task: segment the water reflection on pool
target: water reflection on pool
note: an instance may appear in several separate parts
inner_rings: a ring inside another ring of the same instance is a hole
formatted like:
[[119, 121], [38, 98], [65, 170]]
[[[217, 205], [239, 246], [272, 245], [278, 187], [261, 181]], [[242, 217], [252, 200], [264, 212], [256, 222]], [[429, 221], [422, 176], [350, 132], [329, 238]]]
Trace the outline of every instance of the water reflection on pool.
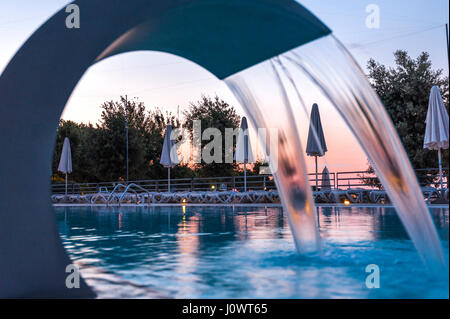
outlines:
[[[82, 274], [98, 293], [99, 297], [116, 297], [223, 298], [448, 298], [448, 274], [442, 274], [442, 280], [430, 279], [393, 209], [386, 208], [326, 207], [319, 208], [319, 222], [323, 248], [321, 253], [301, 256], [296, 252], [287, 219], [280, 208], [248, 207], [125, 207], [121, 208], [77, 207], [55, 207], [58, 225], [64, 245], [73, 259], [80, 265]], [[447, 262], [449, 249], [449, 209], [432, 209], [433, 218], [438, 229]], [[380, 269], [380, 289], [368, 289], [365, 283], [367, 275], [365, 269], [368, 264], [377, 264]]]

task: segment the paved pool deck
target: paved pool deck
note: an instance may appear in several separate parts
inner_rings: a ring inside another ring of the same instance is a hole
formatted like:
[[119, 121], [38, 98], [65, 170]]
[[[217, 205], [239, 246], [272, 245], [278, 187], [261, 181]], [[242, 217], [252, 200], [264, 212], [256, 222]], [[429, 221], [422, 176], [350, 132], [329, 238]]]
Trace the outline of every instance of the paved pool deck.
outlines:
[[[191, 203], [186, 204], [178, 203], [155, 203], [135, 204], [127, 203], [119, 204], [115, 203], [107, 204], [64, 203], [54, 203], [53, 206], [56, 207], [151, 207], [184, 206], [197, 207], [195, 206], [204, 207], [268, 207], [277, 207], [281, 208], [283, 205], [276, 203], [253, 203], [219, 204], [213, 204]], [[326, 204], [316, 203], [315, 206], [318, 207], [339, 207], [343, 208], [350, 207], [362, 207], [375, 208], [379, 207], [384, 208], [394, 208], [394, 205], [388, 204], [351, 204], [347, 205], [343, 204]], [[449, 209], [449, 204], [429, 204], [428, 207], [433, 208], [445, 208]]]

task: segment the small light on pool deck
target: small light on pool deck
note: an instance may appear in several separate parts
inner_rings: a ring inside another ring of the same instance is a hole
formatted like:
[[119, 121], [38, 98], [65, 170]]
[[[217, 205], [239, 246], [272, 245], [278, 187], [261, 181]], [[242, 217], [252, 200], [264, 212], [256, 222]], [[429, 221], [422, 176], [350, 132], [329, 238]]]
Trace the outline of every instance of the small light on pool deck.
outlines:
[[183, 197], [182, 203], [185, 204], [186, 204], [187, 200], [184, 198]]
[[213, 191], [215, 189], [215, 185], [212, 185], [211, 188]]
[[344, 203], [346, 206], [350, 205], [350, 202], [347, 198], [345, 201], [344, 199]]

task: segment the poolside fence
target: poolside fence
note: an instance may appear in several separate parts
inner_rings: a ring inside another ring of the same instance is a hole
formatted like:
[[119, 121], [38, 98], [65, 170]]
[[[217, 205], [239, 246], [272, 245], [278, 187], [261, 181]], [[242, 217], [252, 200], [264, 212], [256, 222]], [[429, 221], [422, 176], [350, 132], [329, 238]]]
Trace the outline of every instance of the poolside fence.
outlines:
[[[215, 191], [232, 190], [243, 191], [244, 187], [244, 176], [228, 176], [230, 177], [188, 178], [176, 178], [170, 180], [171, 192], [202, 191]], [[325, 179], [321, 173], [317, 173], [319, 182], [318, 188], [320, 189], [322, 180], [329, 182], [331, 189], [339, 189], [343, 190], [354, 189], [382, 189], [382, 186], [375, 174], [364, 171], [349, 171], [347, 172], [330, 172], [329, 179]], [[114, 182], [90, 183], [77, 183], [73, 182], [68, 184], [68, 193], [73, 195], [80, 194], [92, 194], [101, 191], [111, 192], [117, 184], [125, 182]], [[276, 186], [272, 175], [247, 175], [247, 188], [250, 190], [276, 190]], [[439, 188], [439, 171], [437, 168], [417, 169], [416, 174], [421, 186], [429, 186], [435, 188]], [[164, 192], [168, 190], [168, 179], [157, 179], [155, 180], [136, 180], [127, 182], [135, 184], [150, 192]], [[51, 188], [52, 194], [65, 194], [65, 183], [52, 183]], [[448, 189], [448, 183], [449, 169], [444, 167], [443, 172], [444, 187]], [[309, 173], [309, 181], [315, 190], [316, 173]]]

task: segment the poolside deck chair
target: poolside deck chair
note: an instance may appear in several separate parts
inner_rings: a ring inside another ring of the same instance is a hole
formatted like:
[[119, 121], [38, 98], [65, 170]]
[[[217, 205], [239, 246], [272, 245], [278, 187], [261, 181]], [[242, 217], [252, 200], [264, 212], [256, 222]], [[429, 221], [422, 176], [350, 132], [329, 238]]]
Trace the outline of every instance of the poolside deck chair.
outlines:
[[218, 192], [216, 196], [216, 202], [219, 203], [231, 203], [233, 199], [234, 195], [233, 196], [232, 192], [224, 191], [222, 192]]
[[385, 203], [389, 201], [387, 194], [385, 190], [373, 190], [369, 192], [369, 196], [368, 196], [371, 203], [377, 203], [375, 204]]
[[313, 194], [314, 201], [317, 203], [329, 203], [331, 202], [330, 197], [331, 190], [321, 190], [319, 191], [314, 191]]
[[428, 186], [423, 186], [425, 187], [421, 187], [422, 193], [424, 197], [424, 199], [428, 201], [429, 202], [434, 199], [436, 199], [440, 197], [440, 193], [438, 189]]
[[201, 202], [201, 198], [199, 192], [188, 192], [186, 195], [186, 199], [188, 203], [199, 203]]
[[329, 197], [331, 203], [341, 203], [345, 201], [346, 200], [352, 201], [354, 199], [351, 199], [349, 195], [347, 190], [333, 189], [335, 190], [331, 190], [328, 196], [328, 199]]
[[280, 200], [279, 195], [277, 190], [271, 190], [267, 192], [266, 193], [266, 197], [270, 204], [271, 203], [280, 203]]
[[356, 189], [351, 189], [347, 190], [346, 195], [347, 193], [347, 198], [349, 199], [351, 203], [363, 203], [368, 196], [368, 192], [370, 192], [366, 189], [358, 188], [354, 188]]

